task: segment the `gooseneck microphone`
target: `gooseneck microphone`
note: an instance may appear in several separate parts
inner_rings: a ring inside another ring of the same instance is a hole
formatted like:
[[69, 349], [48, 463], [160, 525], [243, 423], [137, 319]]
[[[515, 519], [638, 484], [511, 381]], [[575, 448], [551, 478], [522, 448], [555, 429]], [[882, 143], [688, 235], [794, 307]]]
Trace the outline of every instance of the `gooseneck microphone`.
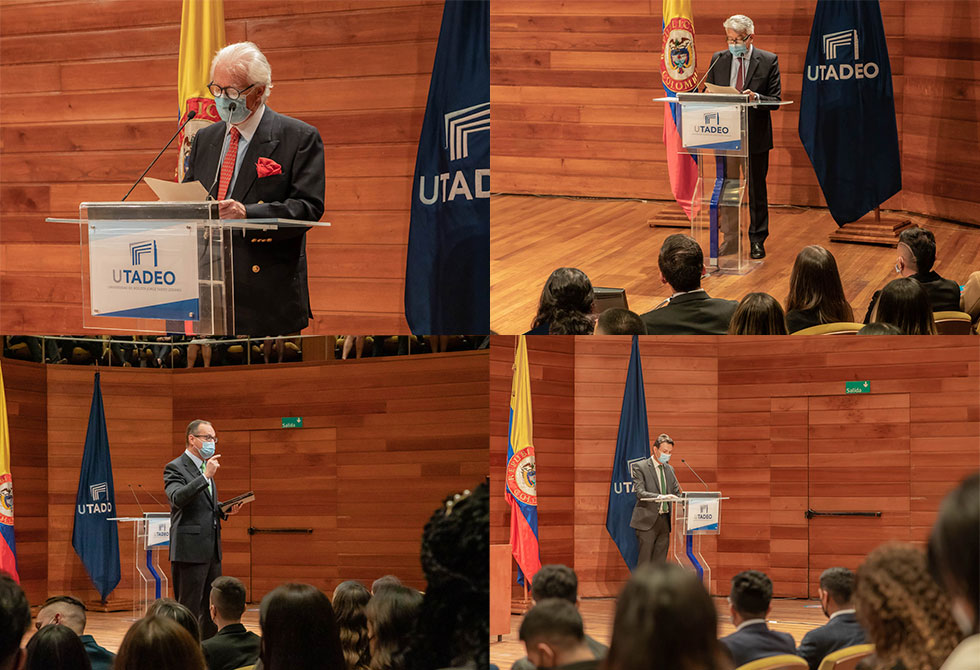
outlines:
[[712, 62], [701, 79], [692, 90], [695, 91], [699, 91], [701, 87], [707, 78], [708, 74], [721, 59], [721, 57]]
[[145, 516], [145, 513], [140, 503], [133, 487], [131, 483], [127, 483], [127, 485], [130, 489], [138, 506], [140, 510], [141, 514]]
[[710, 489], [704, 481], [696, 472], [685, 460], [686, 459], [681, 458], [681, 462], [685, 464], [697, 478], [705, 487], [706, 491]]
[[140, 490], [144, 492], [151, 497], [152, 500], [157, 504], [161, 506], [165, 506], [157, 500], [148, 489], [144, 489], [143, 485], [138, 483], [137, 485]]
[[194, 109], [187, 113], [187, 118], [180, 126], [173, 136], [161, 150], [128, 191], [121, 201], [125, 201], [135, 188], [159, 159], [166, 150], [172, 143], [184, 128], [189, 121], [195, 117], [197, 113]]

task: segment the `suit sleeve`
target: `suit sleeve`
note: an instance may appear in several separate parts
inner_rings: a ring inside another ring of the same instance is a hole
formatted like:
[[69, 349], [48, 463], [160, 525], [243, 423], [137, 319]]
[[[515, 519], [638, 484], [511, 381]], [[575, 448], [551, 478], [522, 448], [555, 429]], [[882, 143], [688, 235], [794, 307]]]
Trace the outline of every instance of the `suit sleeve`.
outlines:
[[[282, 218], [318, 222], [324, 211], [325, 177], [323, 143], [318, 131], [314, 128], [309, 128], [299, 139], [299, 146], [294, 156], [291, 168], [292, 181], [289, 196], [285, 201], [258, 203], [245, 205], [247, 218]], [[269, 237], [268, 232], [256, 234], [260, 237]], [[298, 233], [305, 232], [306, 228], [298, 228]], [[273, 231], [280, 234], [288, 231]]]
[[643, 476], [640, 472], [641, 463], [635, 463], [631, 469], [631, 474], [635, 493], [638, 501], [642, 498], [656, 495], [645, 488]]
[[[766, 86], [764, 91], [757, 91], [761, 101], [772, 102], [777, 102], [781, 101], [781, 80], [778, 62], [778, 56], [774, 55], [772, 61]], [[766, 107], [770, 110], [778, 110], [780, 106]]]
[[172, 506], [176, 508], [182, 508], [190, 502], [193, 498], [207, 487], [207, 481], [203, 474], [186, 483], [184, 477], [173, 464], [167, 464], [164, 473], [164, 478], [166, 494]]
[[814, 631], [809, 631], [803, 638], [798, 649], [798, 654], [807, 661], [810, 670], [818, 670], [818, 667], [824, 655], [820, 649], [816, 642], [816, 636], [813, 635]]

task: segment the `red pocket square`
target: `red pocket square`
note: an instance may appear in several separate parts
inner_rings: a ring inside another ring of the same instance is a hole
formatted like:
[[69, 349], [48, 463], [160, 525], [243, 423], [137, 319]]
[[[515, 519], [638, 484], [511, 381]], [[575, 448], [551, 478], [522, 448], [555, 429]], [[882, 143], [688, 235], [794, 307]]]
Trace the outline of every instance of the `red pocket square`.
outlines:
[[260, 157], [256, 163], [257, 177], [261, 178], [269, 176], [282, 174], [281, 167], [277, 162], [268, 158]]

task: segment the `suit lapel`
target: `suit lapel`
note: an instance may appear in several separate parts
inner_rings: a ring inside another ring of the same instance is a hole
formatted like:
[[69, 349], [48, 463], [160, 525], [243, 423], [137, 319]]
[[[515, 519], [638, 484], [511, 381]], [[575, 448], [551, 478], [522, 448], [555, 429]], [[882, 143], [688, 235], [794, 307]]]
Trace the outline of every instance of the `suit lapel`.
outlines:
[[[222, 146], [227, 128], [226, 124], [223, 123], [214, 125], [221, 127], [221, 132], [215, 132], [209, 142], [207, 147], [202, 146], [199, 150], [204, 152], [204, 158], [201, 162], [204, 174], [196, 175], [198, 181], [203, 185], [205, 189], [212, 188], [212, 190], [216, 189], [216, 183], [215, 179], [221, 155]], [[199, 133], [196, 137], [201, 137]]]
[[732, 56], [730, 52], [726, 50], [718, 59], [712, 72], [712, 83], [718, 85], [722, 85], [726, 86], [730, 85], [731, 77], [731, 72]]
[[749, 83], [761, 60], [761, 56], [758, 51], [753, 48], [751, 57], [749, 61], [745, 75], [744, 84], [745, 89], [749, 88]]
[[[193, 479], [203, 474], [186, 453], [182, 454], [182, 462], [185, 466], [186, 473]], [[211, 498], [210, 487], [206, 487], [204, 491], [210, 500]], [[212, 487], [214, 484], [212, 479], [212, 481]]]
[[249, 143], [237, 176], [231, 198], [240, 202], [244, 203], [249, 191], [257, 178], [256, 164], [259, 157], [268, 157], [279, 144], [278, 133], [278, 115], [268, 107], [266, 107], [255, 133]]

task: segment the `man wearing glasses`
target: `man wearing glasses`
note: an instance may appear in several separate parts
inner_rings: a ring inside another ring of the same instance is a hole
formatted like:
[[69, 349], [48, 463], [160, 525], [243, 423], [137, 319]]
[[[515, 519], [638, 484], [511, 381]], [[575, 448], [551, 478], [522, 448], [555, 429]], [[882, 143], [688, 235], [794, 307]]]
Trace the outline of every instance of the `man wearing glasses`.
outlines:
[[[754, 24], [748, 16], [734, 14], [723, 23], [726, 32], [728, 49], [713, 54], [707, 79], [710, 83], [722, 86], [730, 86], [748, 95], [751, 101], [778, 102], [781, 98], [781, 84], [777, 55], [754, 47]], [[749, 157], [748, 189], [749, 193], [751, 259], [765, 258], [764, 242], [768, 235], [768, 207], [766, 183], [769, 159], [768, 153], [773, 147], [770, 110], [780, 108], [763, 106], [748, 109]]]
[[[221, 120], [199, 131], [194, 137], [185, 165], [184, 181], [198, 180], [218, 202], [221, 219], [280, 218], [317, 222], [324, 212], [325, 179], [323, 145], [317, 128], [303, 122], [277, 113], [265, 105], [272, 87], [270, 63], [254, 43], [244, 42], [226, 46], [213, 57], [209, 87]], [[235, 294], [235, 335], [280, 335], [297, 333], [308, 325], [311, 315], [304, 239], [307, 227], [237, 233], [233, 235]]]
[[241, 503], [235, 505], [225, 514], [221, 510], [214, 478], [220, 466], [220, 454], [214, 453], [217, 440], [212, 424], [203, 420], [195, 420], [188, 425], [185, 436], [185, 450], [183, 454], [166, 465], [164, 472], [165, 490], [171, 506], [170, 553], [172, 579], [175, 597], [197, 617], [201, 627], [202, 639], [210, 638], [218, 631], [209, 614], [210, 584], [221, 575], [221, 521], [240, 511]]

